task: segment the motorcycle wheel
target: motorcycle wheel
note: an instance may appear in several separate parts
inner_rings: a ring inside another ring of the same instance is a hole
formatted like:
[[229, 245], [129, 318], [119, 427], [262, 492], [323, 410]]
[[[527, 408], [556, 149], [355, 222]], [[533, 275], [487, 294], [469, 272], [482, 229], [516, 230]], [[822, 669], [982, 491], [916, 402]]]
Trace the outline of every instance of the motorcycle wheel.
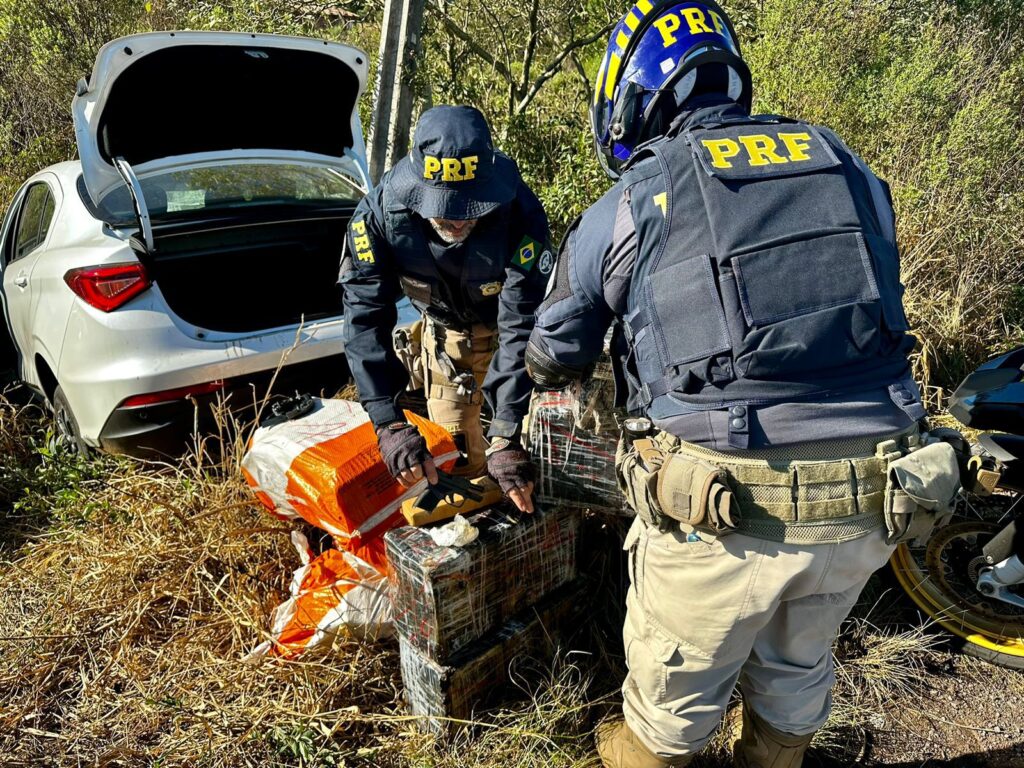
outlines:
[[936, 531], [924, 546], [899, 545], [889, 562], [900, 585], [917, 606], [936, 623], [959, 639], [963, 652], [991, 663], [1015, 669], [1024, 669], [1024, 609], [983, 596], [974, 586], [978, 568], [982, 566], [981, 549], [1003, 526], [986, 520], [958, 518], [956, 521]]

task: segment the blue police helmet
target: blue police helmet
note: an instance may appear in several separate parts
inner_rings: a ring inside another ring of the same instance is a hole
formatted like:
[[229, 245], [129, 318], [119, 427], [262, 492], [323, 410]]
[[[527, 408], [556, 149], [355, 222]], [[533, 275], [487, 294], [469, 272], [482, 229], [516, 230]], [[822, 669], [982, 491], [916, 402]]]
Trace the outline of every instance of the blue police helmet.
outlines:
[[591, 124], [599, 160], [610, 177], [616, 178], [639, 144], [662, 134], [684, 105], [699, 96], [716, 96], [728, 98], [750, 109], [752, 92], [750, 72], [743, 60], [735, 31], [726, 13], [714, 0], [697, 0], [682, 2], [675, 0], [639, 0], [614, 29], [598, 74], [591, 112]]

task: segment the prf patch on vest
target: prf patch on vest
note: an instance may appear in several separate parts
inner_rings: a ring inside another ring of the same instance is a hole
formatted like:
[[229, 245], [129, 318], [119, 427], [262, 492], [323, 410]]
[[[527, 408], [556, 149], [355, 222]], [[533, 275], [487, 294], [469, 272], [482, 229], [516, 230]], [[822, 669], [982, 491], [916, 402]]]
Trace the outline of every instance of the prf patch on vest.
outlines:
[[356, 256], [359, 261], [370, 264], [374, 264], [375, 260], [370, 238], [367, 233], [365, 221], [361, 220], [351, 222], [350, 228], [353, 236], [353, 245]]
[[540, 244], [528, 236], [525, 236], [515, 250], [512, 261], [514, 265], [527, 272], [531, 270], [535, 264], [540, 250]]
[[456, 157], [437, 157], [429, 155], [424, 155], [424, 171], [423, 175], [425, 179], [453, 182], [473, 180], [476, 176], [476, 171], [479, 161], [479, 155], [473, 155], [460, 158]]
[[840, 162], [831, 147], [814, 127], [803, 124], [751, 124], [739, 126], [730, 126], [709, 130], [695, 130], [690, 133], [690, 144], [702, 167], [711, 176], [732, 180], [745, 180], [802, 174], [837, 166]]

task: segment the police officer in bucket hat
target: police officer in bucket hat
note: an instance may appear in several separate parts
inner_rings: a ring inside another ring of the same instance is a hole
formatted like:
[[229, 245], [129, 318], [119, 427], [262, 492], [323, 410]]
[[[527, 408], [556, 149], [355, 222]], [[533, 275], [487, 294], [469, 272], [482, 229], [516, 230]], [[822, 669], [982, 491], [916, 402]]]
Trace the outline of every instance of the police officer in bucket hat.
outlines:
[[[472, 478], [488, 472], [521, 511], [532, 511], [534, 468], [520, 441], [521, 422], [526, 413], [533, 386], [524, 368], [524, 351], [553, 261], [547, 219], [540, 203], [521, 178], [514, 161], [493, 148], [490, 131], [482, 113], [469, 106], [437, 106], [423, 113], [416, 127], [412, 149], [359, 204], [350, 223], [340, 279], [343, 286], [346, 354], [363, 404], [377, 430], [382, 455], [393, 475], [408, 486], [425, 476], [433, 483], [437, 474], [422, 436], [404, 417], [396, 402], [409, 377], [391, 342], [397, 318], [395, 303], [403, 292], [423, 315], [421, 337], [424, 385], [430, 419], [451, 430], [463, 454], [453, 472]], [[486, 399], [492, 415], [486, 438], [481, 425], [481, 408]]]
[[583, 374], [601, 352], [605, 331], [617, 320], [617, 365], [627, 385], [630, 414], [617, 460], [620, 485], [637, 516], [625, 540], [631, 580], [623, 635], [628, 672], [623, 688], [623, 720], [598, 726], [598, 750], [605, 767], [646, 768], [687, 765], [718, 728], [736, 683], [742, 694], [742, 733], [734, 747], [735, 765], [750, 768], [799, 767], [815, 732], [829, 714], [833, 639], [870, 575], [886, 562], [898, 541], [925, 536], [948, 517], [960, 481], [953, 447], [921, 430], [925, 413], [906, 358], [914, 343], [904, 313], [889, 188], [831, 130], [777, 115], [751, 116], [751, 78], [729, 18], [713, 0], [639, 1], [614, 29], [597, 80], [591, 119], [599, 160], [617, 183], [578, 220], [562, 243], [554, 284], [539, 310], [525, 358], [532, 377], [545, 388], [559, 389]]

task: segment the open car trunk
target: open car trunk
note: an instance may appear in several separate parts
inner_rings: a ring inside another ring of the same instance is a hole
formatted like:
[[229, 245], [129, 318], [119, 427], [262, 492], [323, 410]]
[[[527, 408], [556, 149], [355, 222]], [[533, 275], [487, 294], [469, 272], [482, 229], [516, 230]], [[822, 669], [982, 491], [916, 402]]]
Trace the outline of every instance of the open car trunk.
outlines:
[[204, 330], [233, 333], [254, 332], [342, 315], [341, 293], [337, 281], [345, 231], [354, 207], [346, 207], [298, 214], [294, 211], [272, 218], [244, 221], [228, 219], [157, 226], [155, 253], [143, 257], [147, 270], [173, 312], [182, 319]]

